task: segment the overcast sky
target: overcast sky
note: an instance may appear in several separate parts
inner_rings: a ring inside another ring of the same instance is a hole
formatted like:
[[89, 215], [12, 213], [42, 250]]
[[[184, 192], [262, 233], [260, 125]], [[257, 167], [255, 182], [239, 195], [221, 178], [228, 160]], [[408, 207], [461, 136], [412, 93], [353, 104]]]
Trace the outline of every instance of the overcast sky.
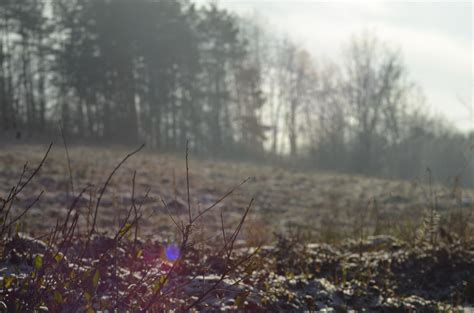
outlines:
[[[315, 56], [327, 57], [336, 60], [341, 56], [342, 49], [353, 34], [366, 30], [374, 31], [379, 38], [400, 49], [411, 78], [423, 88], [429, 107], [434, 114], [443, 115], [461, 130], [474, 130], [473, 75], [473, 6], [471, 1], [459, 2], [451, 2], [377, 1], [327, 2], [312, 0], [297, 1], [287, 0], [272, 1], [268, 0], [219, 0], [220, 6], [242, 15], [252, 15], [256, 13], [265, 18], [266, 22], [277, 31], [288, 35], [304, 46]], [[197, 3], [207, 3], [207, 0], [201, 0]]]

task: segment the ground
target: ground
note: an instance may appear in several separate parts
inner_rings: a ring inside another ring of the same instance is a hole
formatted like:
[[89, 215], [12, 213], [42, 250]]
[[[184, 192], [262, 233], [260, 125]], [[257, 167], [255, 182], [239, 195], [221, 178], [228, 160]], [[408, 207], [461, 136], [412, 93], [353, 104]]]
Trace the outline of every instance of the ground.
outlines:
[[[296, 226], [313, 239], [329, 241], [347, 238], [360, 233], [361, 229], [368, 235], [384, 233], [411, 240], [434, 196], [430, 196], [430, 187], [426, 185], [427, 177], [415, 178], [411, 181], [387, 180], [367, 177], [309, 171], [282, 169], [266, 165], [206, 160], [194, 157], [191, 150], [189, 160], [191, 203], [194, 212], [201, 210], [249, 177], [248, 181], [240, 187], [206, 218], [206, 226], [211, 232], [220, 227], [220, 209], [229, 224], [239, 217], [251, 199], [254, 199], [247, 227], [262, 233], [248, 235], [245, 240], [272, 240], [274, 232], [288, 231]], [[146, 150], [130, 158], [115, 175], [101, 203], [100, 225], [116, 226], [121, 215], [126, 213], [131, 199], [133, 174], [136, 170], [136, 198], [141, 199], [149, 189], [149, 194], [143, 206], [150, 214], [142, 230], [144, 236], [155, 233], [159, 225], [164, 232], [172, 231], [172, 226], [160, 198], [170, 205], [171, 214], [187, 215], [185, 154], [179, 155], [162, 154]], [[25, 204], [30, 203], [39, 191], [44, 191], [41, 201], [32, 210], [26, 220], [29, 230], [35, 232], [45, 231], [53, 225], [59, 214], [66, 211], [70, 181], [65, 151], [62, 145], [56, 145], [53, 149], [44, 167], [20, 200]], [[69, 152], [75, 194], [87, 187], [78, 210], [85, 214], [91, 194], [92, 199], [114, 167], [132, 149], [120, 148], [71, 147]], [[5, 193], [16, 182], [26, 161], [31, 167], [39, 162], [47, 146], [9, 146], [0, 151], [0, 186]], [[451, 227], [456, 215], [471, 210], [474, 194], [471, 190], [463, 190], [435, 185], [431, 187], [436, 192], [437, 210], [445, 219], [445, 227]]]
[[[189, 177], [191, 216], [195, 217], [230, 191], [234, 191], [192, 226], [193, 249], [188, 249], [178, 273], [170, 275], [170, 284], [199, 274], [202, 279], [188, 281], [182, 293], [199, 298], [199, 292], [217, 282], [218, 289], [193, 308], [200, 310], [214, 309], [285, 310], [343, 310], [349, 308], [392, 311], [414, 308], [431, 311], [448, 306], [473, 305], [474, 246], [470, 240], [472, 233], [473, 192], [455, 186], [445, 187], [427, 184], [427, 177], [404, 181], [388, 180], [349, 175], [277, 168], [269, 165], [201, 159], [189, 152]], [[158, 256], [182, 241], [182, 234], [175, 224], [187, 223], [188, 213], [185, 153], [175, 155], [143, 150], [132, 157], [118, 169], [104, 193], [99, 205], [97, 229], [91, 243], [94, 253], [88, 249], [86, 256], [90, 262], [116, 262], [101, 256], [100, 252], [121, 228], [133, 202], [140, 207], [141, 217], [135, 240], [129, 236], [116, 246], [115, 255], [121, 269], [130, 275], [137, 270], [134, 264], [156, 251]], [[40, 171], [15, 201], [11, 216], [16, 215], [35, 200], [40, 191], [45, 191], [14, 230], [17, 234], [6, 239], [0, 273], [4, 282], [12, 275], [26, 276], [35, 269], [34, 253], [47, 257], [46, 251], [32, 252], [29, 247], [36, 237], [43, 243], [58, 219], [64, 219], [73, 200], [77, 203], [74, 212], [79, 214], [77, 234], [88, 234], [93, 222], [94, 209], [105, 181], [114, 168], [132, 149], [120, 147], [69, 147], [69, 162], [63, 145], [53, 147]], [[6, 199], [9, 190], [17, 183], [25, 162], [29, 164], [25, 177], [39, 164], [47, 146], [3, 146], [0, 152], [0, 195]], [[220, 273], [232, 263], [216, 251], [224, 245], [223, 230], [230, 236], [253, 198], [249, 214], [235, 241], [232, 262], [249, 255], [259, 247], [251, 261], [236, 265], [233, 271], [220, 280]], [[72, 248], [65, 254], [69, 267], [73, 267], [77, 246], [87, 240], [79, 235], [68, 243]], [[112, 291], [104, 285], [102, 278], [112, 274], [101, 268], [97, 290], [103, 289], [102, 298]], [[25, 269], [15, 274], [11, 267], [16, 262], [16, 266], [23, 264]], [[178, 301], [173, 304], [184, 309], [187, 303]], [[126, 285], [141, 279], [131, 279], [119, 282]], [[73, 275], [87, 275], [86, 269]], [[130, 257], [131, 248], [136, 254]], [[75, 303], [81, 309], [82, 302]]]

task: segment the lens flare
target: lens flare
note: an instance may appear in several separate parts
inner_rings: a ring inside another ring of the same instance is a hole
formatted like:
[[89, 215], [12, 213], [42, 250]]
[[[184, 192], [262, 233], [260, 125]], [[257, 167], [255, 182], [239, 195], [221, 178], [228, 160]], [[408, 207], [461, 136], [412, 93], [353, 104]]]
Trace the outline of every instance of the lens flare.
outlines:
[[172, 244], [172, 245], [167, 246], [165, 250], [165, 255], [168, 261], [173, 262], [174, 262], [178, 259], [180, 255], [180, 251], [178, 246]]

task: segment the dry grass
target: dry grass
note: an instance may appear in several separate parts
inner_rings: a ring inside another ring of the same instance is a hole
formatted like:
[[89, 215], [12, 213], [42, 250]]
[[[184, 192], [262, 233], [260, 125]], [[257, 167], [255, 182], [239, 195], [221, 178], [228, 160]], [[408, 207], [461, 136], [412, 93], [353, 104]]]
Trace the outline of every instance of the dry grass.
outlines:
[[[41, 236], [42, 242], [20, 232], [21, 227], [28, 232], [34, 231], [25, 227], [23, 219], [39, 202], [45, 191], [40, 191], [30, 203], [25, 206], [18, 199], [24, 195], [29, 196], [36, 188], [32, 185], [47, 168], [46, 162], [51, 151], [52, 143], [37, 166], [31, 169], [25, 163], [17, 181], [0, 201], [0, 260], [6, 267], [2, 269], [0, 294], [1, 298], [0, 305], [2, 310], [6, 309], [13, 312], [34, 311], [45, 309], [60, 312], [67, 308], [76, 311], [94, 312], [98, 310], [125, 311], [160, 311], [172, 309], [187, 311], [199, 305], [216, 291], [228, 276], [251, 265], [258, 248], [251, 253], [241, 256], [235, 254], [236, 243], [252, 204], [253, 198], [230, 233], [225, 226], [223, 213], [221, 216], [221, 236], [211, 236], [212, 244], [208, 245], [218, 250], [211, 252], [199, 252], [199, 246], [203, 232], [198, 229], [198, 223], [247, 180], [230, 189], [220, 197], [202, 209], [197, 210], [191, 205], [188, 158], [187, 149], [185, 171], [187, 204], [184, 208], [186, 217], [175, 213], [168, 202], [160, 198], [163, 208], [178, 234], [173, 240], [162, 240], [154, 256], [150, 256], [150, 244], [145, 245], [138, 235], [143, 221], [149, 217], [143, 206], [149, 195], [149, 188], [140, 200], [136, 196], [136, 186], [137, 176], [134, 170], [131, 182], [131, 195], [127, 202], [128, 208], [114, 221], [119, 226], [114, 229], [113, 223], [104, 228], [99, 225], [99, 217], [112, 213], [102, 211], [109, 187], [122, 166], [131, 158], [143, 149], [143, 145], [134, 151], [127, 154], [109, 173], [98, 188], [89, 185], [74, 193], [74, 174], [69, 152], [66, 146], [69, 181], [64, 214], [57, 216], [55, 221], [42, 220], [50, 229]], [[207, 271], [206, 267], [189, 261], [206, 254], [219, 260], [220, 269], [212, 274], [219, 275], [209, 286], [202, 286], [198, 292], [189, 290], [202, 271]], [[84, 203], [86, 210], [79, 210], [80, 203], [87, 191], [91, 191], [89, 200]], [[119, 207], [120, 203], [112, 199], [112, 207]], [[86, 227], [81, 230], [78, 226], [80, 222]], [[160, 229], [155, 227], [154, 231], [161, 235]]]
[[[0, 183], [6, 192], [0, 203], [0, 261], [3, 265], [0, 286], [1, 304], [11, 311], [34, 311], [46, 308], [54, 312], [63, 312], [65, 308], [90, 312], [98, 310], [127, 311], [201, 310], [223, 308], [258, 310], [302, 308], [315, 310], [317, 297], [331, 293], [326, 303], [342, 308], [348, 305], [336, 295], [349, 288], [354, 292], [352, 307], [359, 308], [368, 299], [391, 298], [396, 293], [397, 303], [380, 303], [373, 307], [409, 308], [413, 306], [426, 309], [444, 305], [456, 307], [472, 302], [472, 282], [461, 277], [472, 274], [473, 213], [472, 192], [455, 186], [451, 189], [433, 185], [428, 175], [428, 184], [393, 181], [324, 173], [297, 173], [267, 166], [198, 160], [189, 163], [187, 150], [186, 158], [141, 151], [143, 146], [130, 153], [121, 148], [74, 148], [61, 151], [48, 149], [45, 154], [39, 147], [12, 146], [0, 153]], [[429, 260], [430, 274], [442, 277], [434, 288], [421, 270], [411, 271], [411, 263], [425, 269]], [[306, 295], [304, 284], [312, 284], [316, 297]], [[450, 278], [452, 260], [457, 262], [456, 277]], [[338, 244], [332, 246], [311, 244], [316, 240]], [[389, 236], [370, 237], [383, 234], [395, 234], [401, 241]], [[21, 232], [36, 235], [41, 241], [29, 237]], [[274, 278], [274, 287], [264, 282]], [[415, 295], [415, 299], [405, 300], [405, 295]], [[32, 165], [20, 165], [28, 159]]]
[[[415, 232], [426, 216], [426, 210], [433, 206], [427, 197], [428, 181], [426, 177], [416, 178], [410, 182], [396, 181], [318, 172], [295, 172], [270, 166], [192, 159], [189, 176], [191, 182], [190, 199], [196, 211], [213, 202], [244, 177], [254, 177], [230, 198], [220, 203], [217, 209], [202, 222], [203, 229], [212, 234], [221, 231], [220, 212], [224, 212], [228, 224], [238, 221], [250, 198], [255, 198], [254, 209], [249, 219], [258, 225], [247, 229], [260, 234], [248, 234], [245, 238], [267, 242], [273, 240], [273, 232], [285, 232], [296, 225], [312, 236], [314, 240], [336, 241], [355, 235], [392, 234], [410, 241], [416, 236]], [[131, 197], [130, 178], [136, 169], [136, 195], [141, 195], [149, 189], [149, 196], [142, 206], [148, 215], [140, 230], [140, 237], [152, 239], [155, 234], [154, 229], [159, 226], [162, 235], [173, 236], [175, 230], [161, 204], [161, 196], [176, 215], [186, 215], [187, 199], [184, 157], [144, 151], [129, 161], [115, 177], [102, 201], [103, 213], [98, 218], [98, 224], [104, 227], [117, 226], [117, 221], [127, 213], [125, 204]], [[32, 183], [26, 195], [44, 190], [42, 201], [33, 207], [26, 221], [29, 230], [39, 234], [48, 230], [58, 216], [64, 215], [69, 183], [68, 167], [63, 147], [56, 147], [51, 153], [38, 180]], [[101, 181], [111, 167], [119, 161], [119, 156], [126, 154], [126, 148], [97, 148], [75, 147], [69, 149], [72, 172], [76, 189], [91, 185], [81, 200], [78, 210], [85, 214], [89, 197], [96, 194]], [[464, 190], [432, 185], [432, 197], [436, 197], [436, 211], [444, 225], [459, 236], [471, 236], [473, 219], [468, 217], [472, 215], [474, 194], [472, 190]], [[0, 155], [0, 185], [4, 190], [11, 186], [24, 162], [37, 163], [41, 156], [41, 147], [12, 146], [1, 150]], [[77, 227], [87, 227], [81, 221]], [[26, 202], [32, 199], [19, 199]]]

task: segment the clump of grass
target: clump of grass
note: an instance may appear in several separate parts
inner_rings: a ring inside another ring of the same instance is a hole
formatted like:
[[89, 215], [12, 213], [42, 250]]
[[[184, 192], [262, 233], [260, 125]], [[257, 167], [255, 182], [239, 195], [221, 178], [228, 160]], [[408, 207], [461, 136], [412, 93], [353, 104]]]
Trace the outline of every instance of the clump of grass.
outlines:
[[[428, 181], [428, 186], [425, 188], [420, 184], [421, 191], [425, 199], [425, 208], [421, 222], [416, 232], [416, 242], [420, 245], [434, 247], [444, 242], [450, 244], [456, 242], [464, 245], [472, 239], [471, 219], [474, 211], [474, 205], [464, 203], [462, 198], [463, 192], [459, 185], [459, 177], [455, 177], [451, 188], [447, 188], [439, 190], [435, 189], [432, 182], [432, 174], [430, 168], [427, 169]], [[444, 207], [446, 213], [442, 214], [439, 207]], [[444, 199], [445, 204], [440, 206], [440, 198]]]
[[[76, 209], [80, 198], [91, 190], [87, 186], [75, 195], [68, 207], [66, 216], [57, 220], [50, 233], [39, 241], [18, 232], [19, 222], [40, 199], [42, 191], [33, 202], [13, 217], [11, 213], [17, 197], [40, 171], [51, 149], [50, 145], [41, 162], [26, 179], [27, 163], [24, 167], [18, 182], [0, 202], [0, 261], [12, 268], [0, 281], [0, 299], [8, 311], [19, 312], [32, 312], [46, 309], [55, 312], [66, 310], [92, 312], [99, 310], [120, 311], [161, 311], [172, 310], [187, 311], [200, 305], [219, 288], [220, 284], [230, 275], [253, 264], [252, 259], [259, 249], [240, 257], [235, 254], [235, 243], [248, 216], [253, 200], [249, 203], [235, 229], [228, 234], [222, 225], [221, 246], [214, 254], [221, 262], [219, 270], [213, 272], [217, 277], [212, 284], [197, 289], [193, 287], [207, 270], [203, 265], [205, 260], [198, 259], [210, 251], [200, 251], [194, 235], [195, 225], [247, 180], [230, 190], [209, 207], [196, 212], [191, 204], [188, 158], [188, 148], [186, 155], [187, 219], [174, 218], [171, 211], [169, 216], [180, 234], [179, 243], [145, 243], [138, 238], [140, 220], [145, 218], [142, 206], [148, 195], [148, 190], [140, 202], [136, 200], [135, 189], [136, 171], [132, 178], [132, 199], [126, 214], [113, 234], [107, 236], [100, 232], [97, 221], [100, 212], [102, 199], [115, 174], [126, 161], [143, 149], [143, 145], [127, 155], [114, 167], [99, 190], [96, 199], [89, 202], [88, 211], [83, 217]], [[79, 219], [86, 219], [86, 231], [78, 231]], [[70, 191], [74, 194], [72, 173], [69, 166], [71, 187]], [[169, 211], [166, 203], [162, 200], [163, 205]]]

